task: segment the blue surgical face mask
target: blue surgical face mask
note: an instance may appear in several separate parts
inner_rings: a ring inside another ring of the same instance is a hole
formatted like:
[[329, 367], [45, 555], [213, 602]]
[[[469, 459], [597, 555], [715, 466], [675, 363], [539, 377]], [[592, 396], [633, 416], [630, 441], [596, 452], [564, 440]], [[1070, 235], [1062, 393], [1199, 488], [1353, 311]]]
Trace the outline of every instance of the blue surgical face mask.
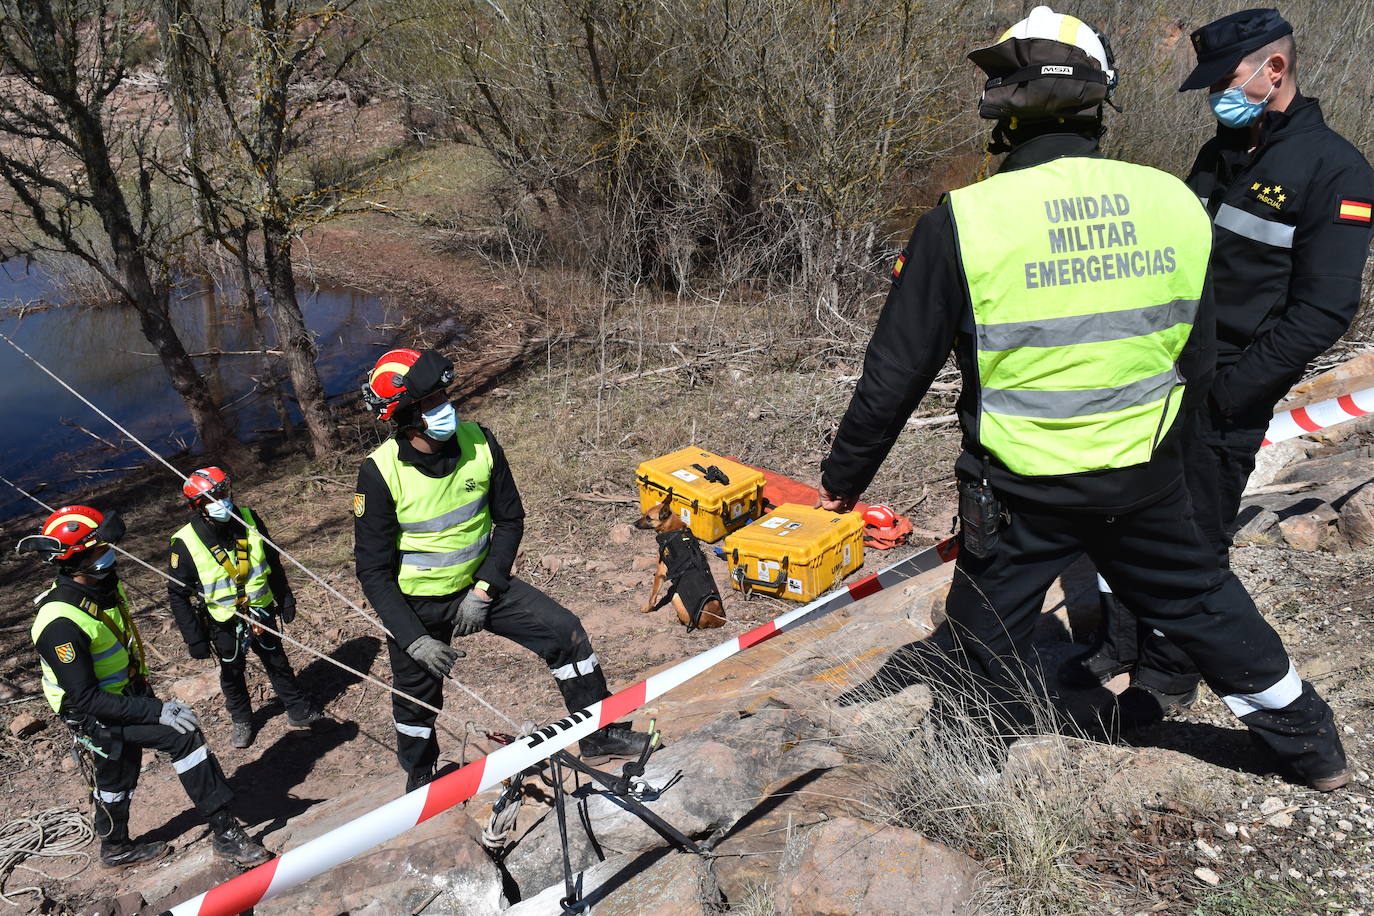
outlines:
[[225, 522], [232, 518], [233, 503], [230, 499], [224, 498], [206, 504], [205, 509], [208, 516], [212, 519], [218, 522]]
[[1236, 128], [1248, 126], [1258, 119], [1276, 88], [1276, 84], [1271, 85], [1269, 93], [1259, 102], [1251, 101], [1244, 91], [1244, 86], [1266, 68], [1261, 67], [1241, 84], [1209, 95], [1209, 103], [1217, 119], [1223, 126]]
[[456, 410], [451, 403], [446, 402], [422, 414], [425, 422], [425, 433], [428, 437], [437, 441], [445, 441], [451, 438], [455, 433], [458, 420]]

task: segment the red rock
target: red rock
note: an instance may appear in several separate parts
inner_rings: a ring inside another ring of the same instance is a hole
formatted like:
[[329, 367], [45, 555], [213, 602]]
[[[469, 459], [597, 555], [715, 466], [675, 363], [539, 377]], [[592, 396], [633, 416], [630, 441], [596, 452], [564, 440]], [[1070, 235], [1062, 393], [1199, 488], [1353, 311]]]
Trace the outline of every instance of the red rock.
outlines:
[[21, 712], [12, 719], [9, 726], [10, 734], [17, 738], [24, 739], [46, 728], [48, 722], [36, 718], [30, 714]]
[[1341, 507], [1338, 525], [1352, 547], [1361, 548], [1374, 544], [1374, 484], [1364, 487], [1349, 497]]
[[907, 916], [918, 913], [929, 916], [971, 916], [977, 911], [970, 902], [979, 868], [971, 858], [921, 836], [917, 831], [844, 817], [816, 828], [798, 862], [780, 875], [777, 899], [779, 916], [850, 916], [857, 913], [873, 916]]

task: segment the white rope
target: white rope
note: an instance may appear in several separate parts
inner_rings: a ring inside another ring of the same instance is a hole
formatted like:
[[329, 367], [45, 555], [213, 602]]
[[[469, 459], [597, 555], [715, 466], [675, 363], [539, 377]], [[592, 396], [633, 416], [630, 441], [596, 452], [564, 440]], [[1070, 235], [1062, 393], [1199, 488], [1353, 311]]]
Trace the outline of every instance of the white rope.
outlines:
[[[0, 827], [0, 900], [14, 907], [22, 903], [12, 895], [35, 894], [42, 900], [44, 891], [38, 884], [5, 891], [4, 885], [13, 872], [20, 869], [39, 875], [50, 881], [66, 881], [83, 871], [90, 864], [91, 854], [78, 851], [96, 839], [91, 823], [74, 807], [54, 807], [32, 816], [11, 820]], [[75, 870], [65, 875], [55, 876], [25, 863], [26, 858], [69, 857], [79, 857], [84, 860]]]
[[[65, 381], [59, 377], [7, 335], [0, 331], [0, 337], [30, 362], [110, 423], [141, 449], [168, 469], [185, 483], [190, 478]], [[375, 618], [295, 558], [290, 552], [259, 532], [262, 539], [303, 572], [350, 608], [359, 616], [379, 629], [395, 642], [395, 637], [380, 619]], [[450, 673], [446, 678], [466, 694], [510, 726], [519, 728], [517, 723]], [[246, 526], [247, 522], [236, 510], [231, 510], [231, 515]], [[410, 697], [424, 708], [431, 709], [435, 708]]]

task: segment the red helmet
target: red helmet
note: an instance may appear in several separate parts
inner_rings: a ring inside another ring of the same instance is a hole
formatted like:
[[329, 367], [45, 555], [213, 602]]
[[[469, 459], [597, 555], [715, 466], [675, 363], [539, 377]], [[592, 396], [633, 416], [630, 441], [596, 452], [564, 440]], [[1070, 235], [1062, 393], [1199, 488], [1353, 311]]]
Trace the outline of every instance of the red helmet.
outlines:
[[867, 508], [863, 516], [866, 525], [879, 528], [890, 528], [896, 524], [896, 514], [890, 507], [883, 505], [874, 505]]
[[93, 547], [118, 541], [125, 533], [125, 526], [116, 513], [106, 514], [87, 506], [73, 505], [56, 509], [43, 524], [40, 534], [22, 538], [16, 549], [21, 552], [38, 552], [48, 561], [64, 562]]
[[453, 364], [435, 351], [400, 348], [387, 351], [376, 363], [369, 374], [368, 380], [362, 387], [363, 400], [379, 420], [393, 419], [397, 411], [421, 400], [428, 395], [447, 386], [453, 379]]
[[227, 497], [231, 480], [230, 476], [219, 467], [212, 466], [193, 471], [186, 479], [183, 485], [183, 494], [194, 503]]

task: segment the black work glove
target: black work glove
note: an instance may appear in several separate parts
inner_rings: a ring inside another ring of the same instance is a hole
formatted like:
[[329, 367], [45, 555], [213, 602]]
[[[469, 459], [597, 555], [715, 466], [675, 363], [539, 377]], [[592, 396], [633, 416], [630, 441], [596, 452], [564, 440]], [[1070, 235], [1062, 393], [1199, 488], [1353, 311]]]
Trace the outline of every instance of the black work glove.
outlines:
[[406, 652], [423, 668], [433, 676], [441, 679], [447, 677], [457, 659], [465, 657], [465, 652], [453, 648], [429, 635], [423, 635], [406, 647]]
[[197, 642], [188, 644], [188, 653], [194, 659], [198, 659], [203, 660], [211, 657], [211, 651], [208, 641], [199, 641]]
[[280, 620], [283, 624], [289, 624], [293, 622], [296, 616], [296, 601], [292, 595], [287, 595], [279, 604], [277, 609]]

